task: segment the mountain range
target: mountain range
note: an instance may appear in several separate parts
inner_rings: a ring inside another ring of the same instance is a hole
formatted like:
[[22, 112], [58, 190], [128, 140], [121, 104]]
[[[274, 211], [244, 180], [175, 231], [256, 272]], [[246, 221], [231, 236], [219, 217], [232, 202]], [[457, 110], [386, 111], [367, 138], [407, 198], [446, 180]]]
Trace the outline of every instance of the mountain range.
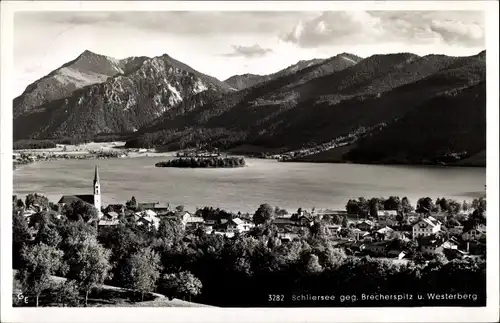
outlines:
[[329, 58], [302, 61], [270, 75], [236, 75], [223, 82], [199, 72], [167, 55], [156, 57], [133, 57], [119, 60], [86, 51], [75, 59], [28, 86], [20, 96], [14, 99], [14, 139], [47, 139], [76, 138], [89, 141], [97, 135], [115, 134], [127, 141], [126, 147], [155, 147], [159, 149], [173, 150], [191, 147], [215, 147], [236, 153], [285, 154], [292, 160], [324, 162], [397, 163], [439, 163], [480, 166], [485, 164], [486, 128], [485, 51], [469, 57], [453, 57], [442, 55], [421, 56], [410, 53], [375, 55], [363, 58], [345, 52]]

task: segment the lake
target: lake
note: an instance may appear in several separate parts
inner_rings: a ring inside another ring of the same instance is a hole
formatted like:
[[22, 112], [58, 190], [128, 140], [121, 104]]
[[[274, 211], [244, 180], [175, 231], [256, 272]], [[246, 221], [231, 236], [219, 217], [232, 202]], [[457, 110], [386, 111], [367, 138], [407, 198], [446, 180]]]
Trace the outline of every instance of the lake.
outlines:
[[230, 211], [254, 212], [262, 202], [294, 211], [298, 208], [325, 208], [344, 209], [348, 199], [360, 197], [388, 197], [392, 195], [407, 196], [413, 205], [419, 197], [448, 197], [463, 201], [483, 196], [486, 179], [486, 168], [414, 166], [396, 166], [341, 164], [281, 163], [274, 160], [254, 159], [246, 159], [248, 166], [243, 168], [198, 169], [160, 168], [153, 166], [156, 162], [169, 159], [165, 157], [136, 157], [138, 158], [97, 160], [59, 160], [40, 162], [19, 167], [14, 173], [13, 193], [22, 196], [35, 192], [44, 194], [53, 202], [57, 202], [62, 195], [81, 194], [91, 194], [95, 165], [99, 165], [103, 206], [113, 203], [124, 203], [134, 195], [139, 202], [168, 202], [172, 205], [183, 205], [189, 210], [194, 211], [196, 207], [211, 206], [223, 208]]

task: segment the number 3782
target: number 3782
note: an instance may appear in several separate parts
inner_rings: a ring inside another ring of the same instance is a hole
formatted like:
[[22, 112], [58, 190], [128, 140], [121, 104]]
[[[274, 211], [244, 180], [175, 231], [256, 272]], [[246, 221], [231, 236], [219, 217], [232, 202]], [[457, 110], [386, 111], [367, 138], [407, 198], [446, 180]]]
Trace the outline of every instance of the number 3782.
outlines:
[[268, 297], [268, 301], [273, 302], [280, 302], [284, 301], [284, 295], [276, 294], [269, 294]]

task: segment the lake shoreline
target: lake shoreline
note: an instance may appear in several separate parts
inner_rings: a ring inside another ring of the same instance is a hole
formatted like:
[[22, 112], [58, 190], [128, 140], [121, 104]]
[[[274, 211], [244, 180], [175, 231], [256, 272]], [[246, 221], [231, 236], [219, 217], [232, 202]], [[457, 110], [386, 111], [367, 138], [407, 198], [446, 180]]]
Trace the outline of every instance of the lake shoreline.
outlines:
[[286, 163], [279, 163], [275, 160], [247, 159], [247, 167], [224, 169], [190, 169], [176, 168], [160, 169], [153, 165], [168, 158], [162, 157], [143, 156], [135, 158], [96, 160], [56, 160], [45, 163], [41, 162], [31, 166], [26, 165], [13, 172], [13, 193], [24, 195], [34, 192], [42, 193], [57, 201], [63, 195], [86, 194], [91, 193], [95, 166], [99, 166], [102, 188], [102, 203], [113, 204], [128, 200], [133, 196], [145, 202], [169, 202], [176, 205], [183, 205], [188, 209], [204, 206], [218, 206], [231, 211], [254, 212], [260, 204], [267, 203], [291, 210], [299, 208], [327, 208], [342, 209], [349, 198], [361, 196], [389, 196], [396, 195], [407, 196], [411, 201], [424, 196], [453, 198], [459, 200], [474, 198], [483, 193], [486, 180], [484, 168], [413, 166], [360, 165], [352, 164]]
[[[13, 154], [48, 155], [54, 156], [58, 155], [79, 156], [84, 156], [99, 153], [115, 153], [120, 156], [108, 156], [108, 158], [114, 158], [125, 159], [143, 157], [175, 157], [180, 151], [159, 152], [154, 149], [138, 149], [124, 148], [125, 142], [106, 142], [98, 143], [92, 142], [87, 144], [75, 145], [60, 145], [56, 148], [48, 149], [29, 149], [13, 151]], [[316, 160], [305, 157], [295, 159], [279, 160], [275, 158], [260, 158], [250, 153], [237, 153], [229, 151], [220, 151], [228, 156], [238, 156], [251, 159], [271, 159], [277, 162], [288, 163], [328, 164], [343, 164], [383, 166], [421, 166], [451, 168], [485, 168], [486, 165], [472, 163], [450, 164], [426, 162], [412, 163], [402, 161], [389, 163], [373, 162], [358, 162], [338, 160]], [[16, 169], [24, 164], [15, 164]], [[54, 157], [54, 159], [65, 159], [63, 158]]]
[[469, 167], [478, 168], [486, 168], [486, 165], [468, 164], [453, 164], [431, 163], [422, 162], [420, 163], [406, 163], [402, 162], [396, 163], [364, 162], [342, 161], [333, 161], [313, 160], [309, 160], [305, 161], [301, 160], [285, 160], [278, 162], [287, 163], [300, 163], [323, 164], [345, 164], [362, 165], [385, 166], [425, 166], [436, 167], [449, 168], [454, 167], [461, 168], [465, 167], [465, 168]]

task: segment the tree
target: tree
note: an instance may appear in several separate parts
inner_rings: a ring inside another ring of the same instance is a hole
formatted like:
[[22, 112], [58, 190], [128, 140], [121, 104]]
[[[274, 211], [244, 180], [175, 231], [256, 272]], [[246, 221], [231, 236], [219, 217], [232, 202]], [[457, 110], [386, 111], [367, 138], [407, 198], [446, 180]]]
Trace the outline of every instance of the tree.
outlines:
[[390, 196], [388, 199], [383, 202], [384, 206], [384, 210], [391, 210], [402, 211], [403, 207], [402, 202], [399, 197], [395, 196]]
[[323, 267], [320, 265], [318, 256], [314, 254], [311, 254], [307, 256], [306, 261], [306, 272], [309, 274], [317, 274], [323, 271]]
[[157, 237], [164, 239], [167, 241], [174, 242], [181, 240], [184, 235], [184, 228], [182, 224], [177, 220], [173, 220], [165, 218], [162, 218], [158, 227]]
[[83, 240], [88, 236], [95, 236], [97, 232], [96, 231], [95, 227], [81, 221], [76, 222], [70, 221], [60, 222], [57, 229], [62, 239], [59, 248], [64, 252], [66, 261], [73, 251], [73, 247], [76, 241]]
[[327, 214], [325, 215], [323, 215], [321, 219], [324, 223], [331, 224], [333, 219], [333, 217], [331, 215]]
[[447, 199], [443, 198], [442, 199], [438, 198], [437, 198], [435, 203], [436, 205], [436, 207], [440, 207], [441, 210], [445, 212], [447, 212], [449, 208], [449, 204]]
[[63, 252], [53, 247], [40, 243], [33, 246], [25, 246], [22, 251], [22, 264], [17, 274], [17, 276], [22, 286], [23, 290], [28, 291], [34, 294], [36, 299], [36, 305], [38, 308], [39, 302], [39, 297], [41, 293], [52, 286], [53, 282], [51, 276], [55, 274], [57, 270], [61, 269], [62, 264]]
[[349, 223], [348, 222], [347, 216], [343, 216], [345, 217], [342, 217], [342, 221], [341, 224], [342, 222], [342, 227], [347, 228]]
[[371, 198], [368, 203], [370, 212], [370, 214], [373, 218], [377, 218], [378, 211], [383, 209], [383, 207], [382, 200], [379, 198], [373, 197], [375, 198]]
[[39, 230], [44, 227], [47, 226], [52, 226], [53, 224], [51, 217], [47, 212], [43, 211], [36, 213], [31, 216], [29, 222], [29, 227], [31, 227], [35, 229], [35, 230]]
[[98, 219], [98, 210], [92, 205], [88, 203], [81, 200], [75, 200], [70, 205], [66, 207], [64, 213], [67, 218], [72, 221], [77, 221], [81, 218], [85, 222], [87, 222]]
[[402, 210], [404, 214], [410, 213], [414, 211], [414, 209], [409, 200], [405, 195], [401, 201]]
[[74, 282], [70, 281], [66, 281], [66, 282], [58, 284], [54, 291], [54, 298], [56, 302], [62, 306], [77, 307], [80, 303], [80, 299], [79, 294], [78, 287]]
[[18, 209], [24, 209], [25, 206], [23, 200], [18, 198], [17, 195], [14, 195], [13, 198], [13, 202], [12, 207], [13, 205], [13, 210]]
[[129, 287], [140, 292], [141, 294], [141, 301], [144, 301], [144, 293], [150, 292], [154, 290], [157, 281], [160, 276], [160, 272], [161, 268], [160, 259], [157, 253], [150, 248], [140, 250], [131, 256], [128, 261], [129, 269], [128, 275]]
[[263, 224], [272, 222], [274, 218], [274, 210], [271, 205], [267, 204], [261, 204], [253, 216], [253, 222], [256, 224]]
[[[476, 226], [479, 224], [486, 224], [486, 216], [484, 215], [484, 211], [480, 206], [478, 209], [474, 210], [469, 220], [470, 221], [474, 221], [474, 226]], [[466, 231], [465, 228], [464, 226], [464, 231]]]
[[25, 205], [26, 208], [30, 208], [29, 207], [34, 205], [38, 205], [44, 208], [48, 208], [49, 204], [48, 198], [43, 195], [42, 195], [35, 193], [31, 193], [26, 196]]
[[136, 209], [137, 207], [137, 199], [136, 201], [135, 196], [131, 196], [133, 197], [126, 203], [124, 204], [128, 207], [126, 208], [132, 209]]
[[469, 203], [468, 202], [464, 200], [462, 204], [462, 207], [461, 208], [463, 212], [468, 212], [471, 207]]
[[110, 251], [99, 244], [95, 236], [87, 234], [72, 241], [71, 240], [72, 246], [68, 261], [69, 267], [68, 278], [76, 283], [85, 294], [85, 306], [88, 306], [88, 294], [93, 288], [103, 283], [105, 279], [109, 277], [109, 271], [111, 270], [111, 266], [109, 262], [110, 255]]
[[359, 197], [358, 199], [358, 203], [359, 209], [358, 213], [366, 214], [369, 213], [370, 210], [369, 203], [364, 197]]
[[428, 197], [424, 197], [426, 198], [420, 198], [417, 203], [417, 206], [416, 211], [419, 213], [428, 213], [434, 210], [435, 208], [434, 202], [433, 202], [432, 198]]
[[13, 213], [12, 232], [12, 237], [13, 267], [17, 269], [20, 265], [22, 260], [19, 256], [24, 248], [31, 240], [31, 235], [30, 230], [24, 216]]
[[62, 238], [56, 229], [47, 225], [44, 225], [38, 232], [36, 238], [36, 242], [40, 242], [53, 247], [58, 247], [62, 240]]
[[165, 274], [162, 278], [161, 287], [162, 291], [172, 299], [175, 297], [182, 297], [184, 300], [187, 296], [191, 300], [191, 296], [195, 296], [201, 294], [202, 285], [201, 281], [193, 275], [188, 271], [184, 271], [177, 273]]
[[280, 209], [279, 207], [275, 207], [275, 211], [274, 211], [276, 215], [280, 216], [284, 216], [288, 214], [288, 211], [285, 209]]
[[422, 253], [418, 251], [414, 253], [413, 260], [416, 263], [414, 264], [420, 265], [425, 264], [426, 261]]
[[332, 219], [332, 223], [335, 224], [341, 224], [343, 219], [342, 217], [337, 214], [334, 214]]
[[176, 211], [179, 212], [184, 212], [185, 207], [183, 205], [179, 205], [176, 207]]
[[354, 200], [355, 199], [351, 199], [347, 202], [346, 207], [346, 211], [350, 214], [358, 214], [360, 210], [360, 207], [358, 201]]
[[480, 208], [486, 211], [486, 200], [485, 198], [481, 198], [477, 199], [477, 198], [472, 201], [472, 208], [476, 210]]
[[316, 238], [323, 237], [327, 234], [325, 225], [324, 224], [322, 221], [315, 221], [313, 225], [310, 228], [310, 232], [313, 237], [318, 237]]
[[452, 214], [456, 214], [460, 213], [461, 209], [462, 209], [463, 205], [457, 201], [452, 199], [448, 199], [447, 201], [448, 205], [448, 210], [447, 208], [448, 213]]

